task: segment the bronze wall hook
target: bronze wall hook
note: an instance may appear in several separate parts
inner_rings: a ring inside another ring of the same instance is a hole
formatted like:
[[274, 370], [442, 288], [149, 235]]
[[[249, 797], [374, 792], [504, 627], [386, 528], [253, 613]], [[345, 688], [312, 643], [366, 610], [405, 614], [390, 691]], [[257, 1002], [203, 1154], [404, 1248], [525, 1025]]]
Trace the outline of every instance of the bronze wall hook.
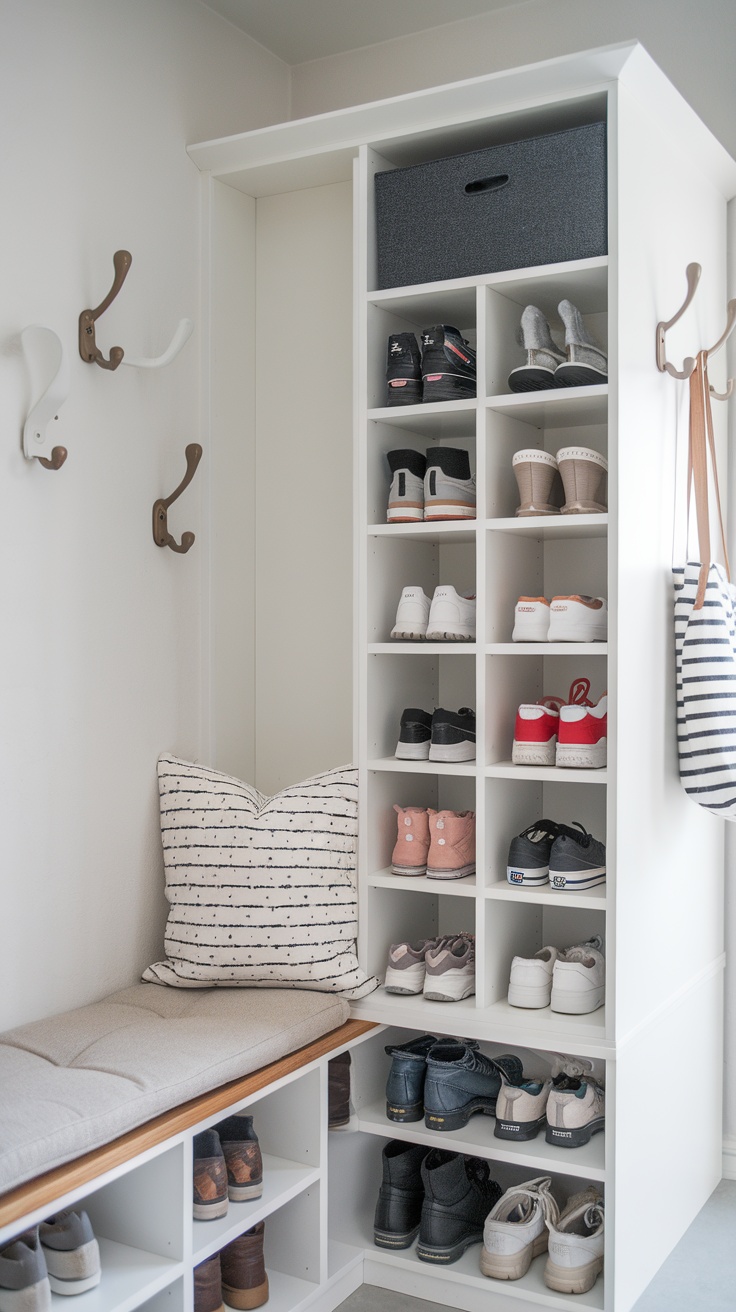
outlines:
[[116, 346], [111, 348], [109, 359], [105, 358], [96, 343], [95, 336], [95, 322], [106, 310], [117, 296], [131, 267], [132, 256], [127, 250], [117, 250], [113, 257], [115, 275], [111, 290], [97, 308], [84, 310], [79, 316], [79, 349], [82, 360], [88, 363], [97, 363], [102, 369], [115, 370], [122, 361], [124, 354], [123, 348]]
[[187, 531], [183, 533], [181, 543], [177, 543], [168, 530], [167, 513], [169, 508], [179, 497], [192, 481], [203, 452], [202, 445], [191, 443], [185, 449], [187, 469], [183, 479], [171, 495], [165, 499], [158, 499], [153, 506], [153, 538], [157, 546], [162, 547], [167, 546], [177, 553], [186, 553], [195, 541], [194, 533]]

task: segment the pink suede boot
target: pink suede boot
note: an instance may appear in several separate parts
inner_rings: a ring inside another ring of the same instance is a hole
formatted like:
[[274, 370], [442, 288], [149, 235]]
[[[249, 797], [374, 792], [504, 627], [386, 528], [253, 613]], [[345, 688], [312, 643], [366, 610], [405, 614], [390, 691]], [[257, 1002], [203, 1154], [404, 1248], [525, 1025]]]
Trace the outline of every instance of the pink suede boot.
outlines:
[[447, 810], [436, 812], [429, 809], [430, 846], [427, 861], [427, 878], [456, 879], [475, 873], [475, 813], [470, 811], [457, 813]]
[[428, 813], [426, 809], [415, 807], [402, 808], [395, 803], [394, 807], [398, 820], [398, 834], [392, 857], [391, 871], [396, 875], [415, 876], [424, 876], [427, 872], [427, 856], [430, 841]]

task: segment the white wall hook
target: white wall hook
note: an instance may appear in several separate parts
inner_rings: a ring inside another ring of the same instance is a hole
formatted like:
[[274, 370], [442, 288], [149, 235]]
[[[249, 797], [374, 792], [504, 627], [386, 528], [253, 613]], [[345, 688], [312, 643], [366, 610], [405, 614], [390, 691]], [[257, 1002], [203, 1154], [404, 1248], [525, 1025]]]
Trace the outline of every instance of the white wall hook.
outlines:
[[192, 320], [184, 317], [180, 322], [167, 349], [159, 357], [136, 357], [125, 355], [121, 362], [124, 365], [140, 368], [147, 368], [152, 369], [161, 368], [171, 363], [181, 350], [193, 332], [194, 324]]
[[39, 325], [30, 325], [22, 330], [21, 339], [33, 391], [37, 395], [23, 427], [23, 451], [28, 459], [37, 458], [45, 468], [59, 469], [67, 457], [67, 449], [55, 442], [51, 426], [69, 393], [69, 365], [59, 337], [53, 330]]

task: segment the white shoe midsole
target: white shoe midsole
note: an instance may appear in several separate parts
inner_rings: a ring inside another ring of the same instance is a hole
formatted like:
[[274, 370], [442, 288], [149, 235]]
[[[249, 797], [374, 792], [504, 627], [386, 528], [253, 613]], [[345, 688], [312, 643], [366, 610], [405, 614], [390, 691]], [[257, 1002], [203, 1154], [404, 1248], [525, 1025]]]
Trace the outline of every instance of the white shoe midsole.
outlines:
[[508, 996], [509, 1005], [526, 1008], [541, 1008], [549, 1006], [550, 1000], [551, 984], [530, 985], [516, 984], [510, 982]]
[[557, 744], [555, 762], [557, 766], [567, 768], [604, 768], [607, 763], [607, 739], [601, 738], [597, 744]]
[[475, 982], [474, 975], [462, 970], [448, 970], [441, 975], [433, 976], [428, 972], [425, 979], [424, 988], [424, 996], [430, 1000], [438, 1000], [459, 1001], [475, 992]]
[[430, 746], [428, 759], [432, 761], [451, 763], [456, 762], [462, 762], [476, 759], [476, 746], [474, 742], [465, 741], [457, 744], [434, 744]]
[[551, 996], [551, 1010], [565, 1014], [586, 1014], [596, 1010], [604, 1003], [605, 987], [601, 985], [595, 988], [583, 990], [565, 990], [553, 986]]
[[400, 740], [397, 745], [395, 753], [395, 758], [406, 760], [428, 760], [430, 751], [430, 739], [423, 743], [405, 743]]
[[531, 743], [514, 740], [512, 750], [512, 763], [516, 765], [534, 765], [554, 766], [557, 739], [555, 734], [547, 743], [539, 742]]
[[384, 984], [389, 991], [397, 991], [414, 994], [421, 993], [425, 980], [426, 968], [423, 962], [399, 969], [387, 967]]

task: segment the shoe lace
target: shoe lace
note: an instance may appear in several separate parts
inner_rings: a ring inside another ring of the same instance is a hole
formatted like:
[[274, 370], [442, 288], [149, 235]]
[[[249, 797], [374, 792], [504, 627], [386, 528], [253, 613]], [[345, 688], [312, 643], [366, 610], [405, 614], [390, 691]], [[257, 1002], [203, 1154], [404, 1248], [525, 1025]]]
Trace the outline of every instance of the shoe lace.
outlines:
[[544, 838], [554, 839], [558, 834], [559, 827], [557, 822], [543, 819], [528, 826], [518, 837], [529, 838], [534, 841], [538, 841]]
[[590, 689], [590, 680], [584, 677], [580, 677], [573, 680], [570, 687], [567, 700], [556, 696], [546, 696], [538, 700], [538, 704], [559, 712], [562, 707], [568, 705], [577, 705], [592, 706], [593, 704], [588, 697]]

